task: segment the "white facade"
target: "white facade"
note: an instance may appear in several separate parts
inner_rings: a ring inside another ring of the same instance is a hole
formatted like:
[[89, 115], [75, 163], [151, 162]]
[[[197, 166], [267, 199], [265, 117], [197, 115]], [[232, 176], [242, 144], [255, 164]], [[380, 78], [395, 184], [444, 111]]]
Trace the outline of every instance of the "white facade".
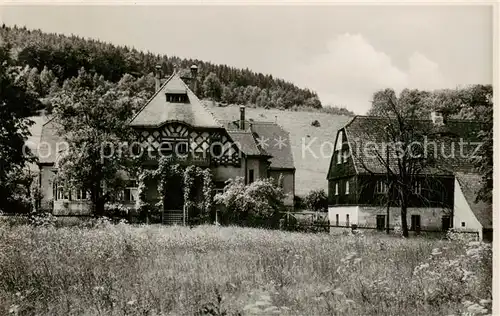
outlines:
[[483, 240], [483, 227], [473, 212], [463, 193], [463, 192], [457, 179], [455, 179], [454, 202], [454, 208], [453, 227], [458, 230], [471, 231], [477, 231], [479, 235], [479, 240]]

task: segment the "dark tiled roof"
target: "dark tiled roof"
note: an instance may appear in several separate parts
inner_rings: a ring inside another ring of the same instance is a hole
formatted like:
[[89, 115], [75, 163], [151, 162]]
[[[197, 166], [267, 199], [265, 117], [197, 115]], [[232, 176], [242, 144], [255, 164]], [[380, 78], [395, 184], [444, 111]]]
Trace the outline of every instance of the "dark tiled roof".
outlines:
[[[269, 168], [274, 169], [295, 169], [295, 168], [289, 133], [283, 129], [280, 125], [272, 122], [252, 121], [244, 121], [244, 130], [248, 132], [251, 131], [258, 144], [260, 144], [261, 149], [263, 149], [265, 154], [272, 156], [270, 160], [271, 164]], [[225, 126], [228, 131], [232, 131], [239, 130], [239, 121], [233, 121], [225, 120], [220, 122]]]
[[476, 201], [477, 193], [481, 188], [483, 183], [481, 175], [473, 173], [465, 173], [457, 172], [455, 175], [459, 183], [464, 196], [468, 203], [472, 211], [478, 220], [484, 228], [493, 228], [492, 215], [492, 205], [488, 203], [481, 201]]
[[[473, 170], [474, 162], [471, 157], [477, 146], [474, 142], [480, 141], [478, 134], [482, 127], [481, 122], [457, 120], [447, 120], [443, 126], [435, 126], [431, 120], [413, 120], [409, 129], [414, 130], [414, 139], [419, 141], [420, 146], [427, 148], [428, 162], [423, 172], [429, 174], [446, 174], [451, 175], [455, 172]], [[396, 124], [395, 119], [379, 117], [357, 116], [344, 126], [348, 138], [355, 167], [358, 173], [386, 173], [386, 151], [387, 135], [384, 128], [389, 124]], [[389, 145], [389, 164], [393, 172], [397, 172], [396, 150]], [[459, 145], [462, 140], [463, 145]]]
[[250, 131], [237, 130], [227, 131], [233, 141], [238, 145], [242, 152], [249, 156], [269, 156], [258, 144], [252, 133]]
[[[173, 74], [161, 87], [139, 112], [135, 115], [130, 124], [132, 126], [145, 126], [152, 127], [161, 125], [167, 122], [181, 121], [195, 127], [216, 128], [220, 128], [221, 126], [203, 104], [181, 79], [178, 74]], [[167, 102], [165, 95], [168, 92], [187, 92], [189, 101], [186, 103], [177, 103]]]
[[274, 123], [261, 122], [255, 121], [257, 122], [252, 122], [251, 129], [258, 137], [268, 141], [267, 146], [263, 146], [266, 151], [272, 156], [271, 160], [271, 169], [295, 169], [289, 133], [280, 126]]

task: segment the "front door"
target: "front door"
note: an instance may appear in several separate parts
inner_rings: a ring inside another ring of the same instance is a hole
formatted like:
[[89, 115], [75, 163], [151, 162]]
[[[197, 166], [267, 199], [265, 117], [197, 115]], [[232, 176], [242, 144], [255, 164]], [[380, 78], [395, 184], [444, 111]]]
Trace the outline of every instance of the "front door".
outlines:
[[444, 231], [448, 231], [448, 230], [451, 226], [451, 221], [450, 216], [443, 216], [442, 219], [442, 230]]
[[182, 176], [180, 175], [172, 175], [168, 182], [166, 194], [164, 204], [165, 202], [163, 213], [163, 223], [171, 225], [174, 224], [182, 225], [187, 219], [184, 219], [184, 198]]
[[377, 215], [376, 220], [376, 226], [377, 230], [384, 230], [385, 224], [385, 215]]
[[420, 215], [412, 215], [411, 218], [411, 230], [418, 232], [420, 231], [420, 227], [421, 223], [420, 219]]

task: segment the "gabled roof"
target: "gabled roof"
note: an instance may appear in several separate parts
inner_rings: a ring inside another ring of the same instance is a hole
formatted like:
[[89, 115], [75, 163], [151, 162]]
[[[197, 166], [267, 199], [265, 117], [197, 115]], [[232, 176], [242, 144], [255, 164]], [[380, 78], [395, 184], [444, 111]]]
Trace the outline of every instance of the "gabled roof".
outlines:
[[241, 130], [239, 126], [239, 121], [233, 121], [226, 120], [221, 121], [230, 134], [237, 130], [242, 131], [251, 132], [251, 133], [259, 146], [265, 153], [271, 156], [270, 163], [271, 161], [270, 169], [295, 169], [294, 161], [289, 133], [283, 129], [280, 125], [272, 122], [254, 121], [244, 121], [244, 130]]
[[[426, 148], [430, 163], [424, 168], [423, 173], [432, 174], [452, 175], [455, 171], [469, 171], [474, 169], [474, 163], [472, 156], [478, 144], [470, 144], [480, 141], [478, 134], [482, 127], [482, 122], [459, 120], [447, 120], [443, 126], [434, 125], [431, 120], [412, 120], [411, 127], [415, 134], [415, 140], [419, 140], [422, 147]], [[389, 124], [397, 124], [394, 118], [362, 116], [357, 116], [344, 126], [352, 157], [357, 173], [386, 173], [386, 155], [385, 146], [388, 142], [387, 135], [383, 128]], [[389, 145], [389, 164], [392, 171], [397, 173], [397, 151]], [[461, 140], [463, 149], [461, 153], [460, 145]]]
[[[195, 127], [212, 128], [221, 128], [221, 126], [203, 104], [182, 80], [177, 73], [174, 73], [160, 88], [138, 113], [134, 116], [130, 123], [131, 126], [140, 127], [156, 127], [168, 122], [183, 122]], [[188, 102], [182, 103], [167, 102], [166, 93], [187, 93], [188, 98]]]
[[488, 203], [481, 201], [476, 202], [477, 192], [481, 189], [483, 182], [481, 175], [474, 173], [465, 173], [457, 172], [455, 175], [458, 182], [461, 188], [463, 194], [471, 209], [475, 216], [484, 228], [493, 228], [492, 209], [492, 205]]
[[240, 149], [245, 155], [250, 156], [259, 156], [268, 157], [270, 156], [258, 143], [254, 136], [250, 131], [236, 130], [228, 130], [228, 133], [232, 140], [238, 145]]

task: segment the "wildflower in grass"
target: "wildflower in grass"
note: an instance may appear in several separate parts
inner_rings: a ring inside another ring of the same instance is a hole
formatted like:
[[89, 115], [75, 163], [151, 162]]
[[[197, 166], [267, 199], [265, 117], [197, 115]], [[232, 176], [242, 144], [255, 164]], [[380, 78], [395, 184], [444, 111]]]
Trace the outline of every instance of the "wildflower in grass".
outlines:
[[8, 314], [12, 314], [17, 315], [19, 311], [19, 305], [13, 304], [15, 305], [11, 305], [8, 312], [10, 313]]

